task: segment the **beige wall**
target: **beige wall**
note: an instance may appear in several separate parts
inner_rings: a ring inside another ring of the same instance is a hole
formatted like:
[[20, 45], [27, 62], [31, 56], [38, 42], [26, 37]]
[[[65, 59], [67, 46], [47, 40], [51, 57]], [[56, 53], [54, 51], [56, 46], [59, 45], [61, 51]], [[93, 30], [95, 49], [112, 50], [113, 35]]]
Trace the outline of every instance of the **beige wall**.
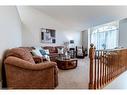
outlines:
[[82, 43], [83, 47], [88, 49], [88, 30], [84, 30], [83, 32], [82, 30]]
[[[6, 49], [14, 47], [21, 46], [21, 24], [18, 12], [16, 7], [14, 6], [8, 7], [10, 6], [6, 6], [2, 7], [1, 5], [0, 10], [0, 61], [1, 62], [3, 54]], [[0, 69], [0, 81], [1, 79], [1, 68]], [[0, 67], [1, 67], [1, 63], [0, 63]]]
[[[18, 7], [18, 9], [22, 22], [23, 31], [22, 34], [23, 36], [22, 37], [23, 41], [22, 39], [22, 44], [25, 46], [31, 46], [35, 45], [38, 46], [42, 45], [40, 46], [47, 45], [61, 45], [66, 41], [73, 40], [75, 41], [75, 45], [81, 45], [82, 41], [81, 39], [81, 35], [82, 35], [80, 31], [77, 31], [66, 28], [66, 25], [63, 25], [60, 23], [55, 19], [51, 17], [44, 13], [43, 12], [31, 7], [27, 7], [22, 6]], [[40, 28], [51, 28], [56, 30], [56, 44], [47, 44], [41, 43], [40, 32]]]

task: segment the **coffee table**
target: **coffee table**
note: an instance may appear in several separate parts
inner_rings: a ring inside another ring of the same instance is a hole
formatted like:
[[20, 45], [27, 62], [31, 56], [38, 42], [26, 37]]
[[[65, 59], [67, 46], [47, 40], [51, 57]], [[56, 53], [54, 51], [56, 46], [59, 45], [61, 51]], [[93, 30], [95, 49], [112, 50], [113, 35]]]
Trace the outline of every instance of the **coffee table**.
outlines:
[[64, 70], [73, 69], [77, 67], [77, 64], [78, 60], [76, 59], [64, 59], [58, 58], [57, 60], [57, 64], [58, 68]]

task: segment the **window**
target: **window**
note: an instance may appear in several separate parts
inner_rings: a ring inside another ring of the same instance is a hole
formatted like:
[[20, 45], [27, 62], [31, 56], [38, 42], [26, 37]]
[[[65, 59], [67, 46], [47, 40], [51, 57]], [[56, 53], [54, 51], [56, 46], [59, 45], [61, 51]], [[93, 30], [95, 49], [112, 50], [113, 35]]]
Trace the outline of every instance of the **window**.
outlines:
[[94, 44], [97, 50], [104, 49], [112, 49], [118, 47], [118, 37], [119, 23], [120, 22], [117, 21], [109, 23], [103, 25], [94, 27], [90, 30], [91, 32], [91, 41], [90, 42]]

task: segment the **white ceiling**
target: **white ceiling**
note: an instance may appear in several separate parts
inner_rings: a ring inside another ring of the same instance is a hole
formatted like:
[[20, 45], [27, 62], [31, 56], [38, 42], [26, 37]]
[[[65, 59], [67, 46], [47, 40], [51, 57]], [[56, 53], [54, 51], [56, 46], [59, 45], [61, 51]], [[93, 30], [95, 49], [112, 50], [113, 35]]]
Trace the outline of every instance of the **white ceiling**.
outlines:
[[44, 13], [45, 13], [58, 21], [62, 24], [69, 28], [72, 28], [76, 30], [77, 31], [81, 31], [90, 27], [106, 23], [112, 21], [122, 19], [127, 17], [127, 6], [32, 6], [35, 8]]

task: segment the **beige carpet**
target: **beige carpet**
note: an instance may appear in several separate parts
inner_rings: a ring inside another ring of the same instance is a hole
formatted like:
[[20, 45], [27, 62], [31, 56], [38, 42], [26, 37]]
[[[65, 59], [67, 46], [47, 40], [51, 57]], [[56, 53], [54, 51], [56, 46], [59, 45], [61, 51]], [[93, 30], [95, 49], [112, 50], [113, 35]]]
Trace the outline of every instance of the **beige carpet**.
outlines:
[[88, 68], [89, 64], [88, 66], [89, 62], [89, 59], [87, 58], [83, 58], [85, 59], [78, 59], [78, 64], [77, 68], [68, 70], [59, 70], [59, 79], [58, 77], [59, 81], [59, 84], [57, 88], [55, 89], [88, 89], [88, 76], [89, 66]]

